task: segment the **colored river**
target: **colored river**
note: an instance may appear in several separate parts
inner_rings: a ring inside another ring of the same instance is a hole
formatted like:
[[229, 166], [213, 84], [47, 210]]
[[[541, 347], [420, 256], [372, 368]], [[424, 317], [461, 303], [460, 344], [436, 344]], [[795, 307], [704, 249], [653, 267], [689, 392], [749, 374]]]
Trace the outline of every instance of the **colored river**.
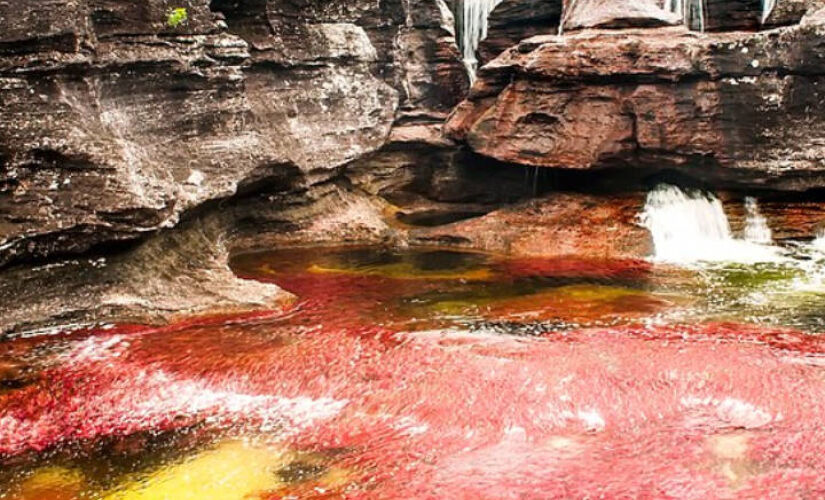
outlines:
[[825, 288], [814, 269], [821, 264], [815, 255], [772, 264], [704, 266], [688, 270], [635, 261], [517, 259], [430, 249], [332, 248], [285, 250], [236, 256], [232, 266], [241, 277], [276, 283], [298, 297], [289, 310], [255, 315], [208, 317], [162, 327], [116, 325], [44, 335], [18, 336], [0, 344], [0, 498], [17, 500], [100, 499], [335, 499], [756, 498], [822, 498], [825, 492], [825, 344], [816, 333], [825, 329]]

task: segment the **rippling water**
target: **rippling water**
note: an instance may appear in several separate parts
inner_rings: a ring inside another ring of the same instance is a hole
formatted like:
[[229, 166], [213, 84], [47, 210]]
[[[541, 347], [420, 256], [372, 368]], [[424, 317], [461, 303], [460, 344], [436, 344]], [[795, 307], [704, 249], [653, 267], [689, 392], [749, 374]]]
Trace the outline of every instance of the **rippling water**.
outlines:
[[237, 256], [232, 264], [240, 276], [277, 283], [299, 297], [288, 312], [200, 319], [159, 328], [123, 325], [13, 340], [0, 345], [0, 499], [64, 499], [489, 498], [816, 498], [825, 494], [825, 345], [819, 336], [825, 311], [820, 257], [812, 249], [795, 249], [793, 258], [769, 264], [701, 266], [687, 270], [636, 261], [511, 259], [482, 254], [426, 249], [336, 248], [290, 250]]

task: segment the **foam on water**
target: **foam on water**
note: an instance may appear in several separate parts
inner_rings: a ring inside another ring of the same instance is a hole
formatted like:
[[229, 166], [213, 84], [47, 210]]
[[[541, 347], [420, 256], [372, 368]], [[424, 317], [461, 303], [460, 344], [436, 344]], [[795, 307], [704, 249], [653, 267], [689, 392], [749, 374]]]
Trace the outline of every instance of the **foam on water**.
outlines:
[[648, 194], [644, 210], [641, 216], [642, 223], [651, 233], [654, 245], [654, 260], [678, 264], [691, 264], [699, 262], [727, 262], [750, 263], [779, 261], [783, 258], [781, 249], [770, 244], [770, 231], [763, 217], [759, 214], [756, 201], [752, 199], [746, 203], [749, 214], [744, 239], [734, 238], [720, 199], [710, 193], [688, 192], [672, 185], [660, 185]]

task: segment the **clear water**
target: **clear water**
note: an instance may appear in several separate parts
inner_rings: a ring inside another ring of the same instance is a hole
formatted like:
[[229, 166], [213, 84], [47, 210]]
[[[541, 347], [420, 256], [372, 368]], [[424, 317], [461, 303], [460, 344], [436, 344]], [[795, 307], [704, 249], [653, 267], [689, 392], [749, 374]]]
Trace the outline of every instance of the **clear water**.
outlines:
[[523, 259], [422, 248], [399, 250], [372, 247], [295, 249], [236, 256], [232, 267], [243, 277], [277, 283], [298, 297], [290, 310], [243, 316], [214, 316], [163, 327], [121, 325], [44, 337], [19, 338], [0, 344], [0, 461], [0, 499], [46, 499], [515, 498], [649, 497], [654, 498], [817, 498], [825, 489], [825, 386], [823, 329], [825, 285], [818, 277], [825, 258], [813, 245], [798, 245], [780, 262], [749, 264], [714, 263], [681, 268], [643, 261], [564, 259]]

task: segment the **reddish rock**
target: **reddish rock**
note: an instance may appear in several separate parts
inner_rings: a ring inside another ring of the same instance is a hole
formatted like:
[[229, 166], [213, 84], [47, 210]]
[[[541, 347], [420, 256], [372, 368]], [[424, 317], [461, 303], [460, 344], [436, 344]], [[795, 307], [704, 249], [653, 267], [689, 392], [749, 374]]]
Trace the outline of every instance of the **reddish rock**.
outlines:
[[732, 33], [696, 36], [678, 28], [652, 30], [587, 32], [563, 37], [536, 37], [523, 42], [483, 68], [471, 97], [456, 109], [445, 128], [453, 137], [466, 142], [473, 151], [502, 161], [527, 165], [579, 169], [610, 166], [686, 167], [697, 176], [716, 176], [727, 169], [747, 171], [751, 182], [771, 183], [786, 175], [799, 181], [795, 189], [821, 185], [819, 173], [825, 170], [825, 147], [820, 139], [825, 135], [825, 122], [818, 111], [825, 103], [825, 72], [822, 65], [825, 24], [815, 24], [768, 34]]
[[[789, 199], [785, 197], [770, 199], [758, 199], [758, 210], [765, 218], [775, 240], [795, 239], [800, 240], [812, 239], [820, 235], [825, 228], [825, 203], [820, 201], [801, 199]], [[725, 211], [730, 221], [732, 229], [735, 235], [743, 235], [746, 214], [742, 197], [728, 198], [723, 196]]]
[[419, 230], [411, 232], [411, 241], [424, 244], [435, 243], [451, 245], [518, 256], [544, 257], [575, 256], [583, 258], [644, 258], [652, 252], [652, 243], [648, 232], [637, 223], [644, 201], [644, 196], [640, 194], [619, 195], [606, 197], [558, 192], [545, 197], [496, 211], [481, 217], [428, 230]]

